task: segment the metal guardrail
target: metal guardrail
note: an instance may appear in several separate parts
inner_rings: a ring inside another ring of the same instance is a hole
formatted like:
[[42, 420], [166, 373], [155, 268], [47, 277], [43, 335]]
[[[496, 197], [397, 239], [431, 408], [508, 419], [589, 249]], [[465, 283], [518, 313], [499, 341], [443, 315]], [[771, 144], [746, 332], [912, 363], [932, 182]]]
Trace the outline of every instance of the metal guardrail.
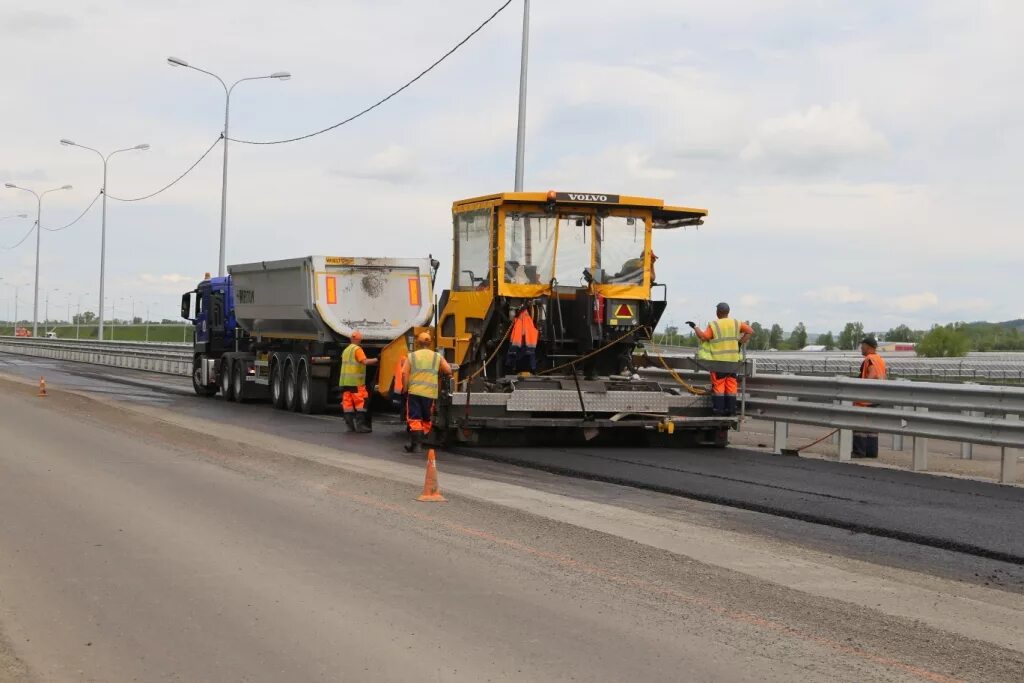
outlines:
[[[820, 426], [839, 430], [839, 460], [850, 460], [853, 431], [889, 433], [902, 450], [904, 437], [913, 437], [913, 470], [927, 470], [929, 438], [963, 443], [960, 457], [971, 458], [971, 444], [984, 444], [1001, 448], [1000, 482], [1016, 482], [1018, 449], [1024, 448], [1024, 423], [1019, 420], [1024, 411], [1024, 388], [900, 381], [890, 381], [769, 375], [748, 378], [746, 408], [748, 416], [775, 421], [774, 447], [778, 452], [785, 448], [790, 423]], [[852, 406], [854, 402], [872, 403], [871, 407]]]
[[192, 351], [189, 345], [163, 343], [94, 341], [35, 338], [0, 337], [0, 352], [71, 361], [183, 376], [190, 376], [192, 369]]

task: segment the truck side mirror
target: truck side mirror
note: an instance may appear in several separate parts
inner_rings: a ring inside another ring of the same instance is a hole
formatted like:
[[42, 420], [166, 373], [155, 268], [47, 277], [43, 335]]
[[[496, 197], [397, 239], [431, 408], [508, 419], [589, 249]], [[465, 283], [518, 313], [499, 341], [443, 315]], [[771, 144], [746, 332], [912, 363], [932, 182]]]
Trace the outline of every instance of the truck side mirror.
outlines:
[[181, 300], [181, 309], [180, 314], [182, 318], [193, 321], [195, 320], [191, 317], [191, 300], [192, 292], [183, 293]]

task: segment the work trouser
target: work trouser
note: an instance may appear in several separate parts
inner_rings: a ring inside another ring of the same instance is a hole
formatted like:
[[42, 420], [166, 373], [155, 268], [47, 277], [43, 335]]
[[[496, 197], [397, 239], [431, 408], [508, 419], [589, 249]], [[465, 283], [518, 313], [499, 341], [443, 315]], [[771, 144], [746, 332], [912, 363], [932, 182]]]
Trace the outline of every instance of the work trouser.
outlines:
[[434, 399], [426, 397], [409, 394], [407, 402], [407, 422], [411, 432], [419, 432], [425, 435], [430, 433], [432, 426], [432, 419], [434, 407]]
[[[854, 431], [853, 438], [852, 456], [857, 457], [877, 458], [879, 447], [879, 433]], [[854, 406], [859, 407], [870, 408], [874, 404], [861, 402], [855, 402]]]
[[342, 408], [343, 412], [349, 414], [357, 412], [365, 412], [368, 398], [368, 393], [365, 385], [355, 387], [343, 387], [342, 394]]
[[737, 414], [737, 402], [738, 384], [737, 375], [732, 373], [722, 373], [710, 372], [712, 387], [712, 413], [717, 416], [733, 416]]

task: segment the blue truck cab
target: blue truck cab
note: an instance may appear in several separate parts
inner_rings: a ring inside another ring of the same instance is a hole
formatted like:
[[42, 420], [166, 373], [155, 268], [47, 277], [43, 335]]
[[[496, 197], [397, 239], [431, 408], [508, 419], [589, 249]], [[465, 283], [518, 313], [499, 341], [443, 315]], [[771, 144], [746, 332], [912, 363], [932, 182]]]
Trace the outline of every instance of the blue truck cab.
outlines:
[[217, 390], [217, 370], [221, 356], [225, 353], [234, 350], [239, 332], [235, 315], [233, 286], [230, 276], [212, 277], [208, 274], [194, 290], [184, 293], [181, 300], [181, 316], [193, 324], [193, 385], [197, 394], [213, 396]]

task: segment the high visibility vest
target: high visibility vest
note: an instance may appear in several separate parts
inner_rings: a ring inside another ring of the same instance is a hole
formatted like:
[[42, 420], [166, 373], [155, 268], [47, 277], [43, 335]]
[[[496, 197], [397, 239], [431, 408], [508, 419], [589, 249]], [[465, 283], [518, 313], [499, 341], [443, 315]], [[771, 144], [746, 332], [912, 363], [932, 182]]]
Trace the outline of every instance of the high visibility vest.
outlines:
[[714, 358], [711, 351], [710, 345], [708, 342], [698, 341], [698, 350], [696, 356], [698, 360], [713, 360]]
[[356, 359], [356, 352], [360, 347], [355, 344], [350, 344], [344, 349], [341, 359], [341, 368], [339, 382], [339, 386], [346, 387], [357, 387], [365, 385], [366, 381], [366, 367]]
[[408, 357], [401, 357], [396, 363], [394, 371], [394, 392], [397, 394], [401, 394], [405, 393], [404, 388], [404, 370], [408, 363]]
[[715, 337], [707, 343], [711, 360], [730, 362], [738, 362], [742, 361], [739, 342], [740, 336], [740, 322], [731, 318], [713, 320], [710, 324]]
[[517, 316], [514, 322], [512, 330], [510, 334], [510, 346], [517, 347], [525, 347], [531, 349], [536, 349], [539, 338], [539, 332], [529, 312], [525, 308]]
[[872, 353], [866, 356], [862, 362], [860, 376], [862, 378], [867, 378], [868, 371], [869, 367], [874, 366], [880, 369], [881, 379], [887, 379], [887, 367], [883, 358], [876, 353]]
[[438, 377], [441, 358], [440, 354], [429, 349], [420, 349], [409, 355], [410, 375], [408, 394], [433, 399], [438, 398]]

